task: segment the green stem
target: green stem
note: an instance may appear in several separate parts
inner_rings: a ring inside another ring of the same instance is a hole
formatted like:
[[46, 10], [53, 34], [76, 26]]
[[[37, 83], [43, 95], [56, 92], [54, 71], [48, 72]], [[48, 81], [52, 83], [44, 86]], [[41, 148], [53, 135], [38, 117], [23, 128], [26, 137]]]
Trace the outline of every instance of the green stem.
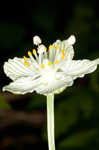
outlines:
[[48, 142], [49, 150], [55, 150], [55, 146], [54, 133], [54, 94], [51, 94], [47, 96], [47, 124], [48, 138]]

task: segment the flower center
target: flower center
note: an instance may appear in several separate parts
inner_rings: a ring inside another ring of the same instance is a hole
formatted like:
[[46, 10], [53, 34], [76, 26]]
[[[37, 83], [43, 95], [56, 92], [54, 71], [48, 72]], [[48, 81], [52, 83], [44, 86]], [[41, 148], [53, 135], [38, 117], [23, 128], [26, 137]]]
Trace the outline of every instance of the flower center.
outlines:
[[56, 72], [55, 73], [54, 69], [45, 69], [47, 70], [42, 72], [42, 76], [44, 83], [51, 83], [55, 80]]
[[[28, 67], [32, 64], [36, 64], [36, 66], [38, 66], [39, 71], [49, 70], [53, 68], [53, 70], [58, 67], [61, 62], [62, 61], [64, 60], [66, 52], [65, 51], [63, 47], [59, 47], [61, 46], [58, 44], [54, 45], [50, 45], [47, 51], [47, 48], [42, 44], [39, 43], [41, 42], [40, 39], [36, 36], [34, 40], [36, 45], [38, 45], [37, 52], [34, 48], [32, 52], [30, 51], [28, 51], [28, 55], [30, 58], [30, 62], [29, 59], [26, 59], [28, 58], [24, 56], [24, 65]], [[33, 55], [35, 56], [32, 56]]]
[[42, 68], [41, 72], [44, 83], [49, 83], [53, 82], [54, 79], [55, 81], [56, 72], [53, 65], [48, 59], [44, 59], [43, 62], [42, 66], [41, 66]]

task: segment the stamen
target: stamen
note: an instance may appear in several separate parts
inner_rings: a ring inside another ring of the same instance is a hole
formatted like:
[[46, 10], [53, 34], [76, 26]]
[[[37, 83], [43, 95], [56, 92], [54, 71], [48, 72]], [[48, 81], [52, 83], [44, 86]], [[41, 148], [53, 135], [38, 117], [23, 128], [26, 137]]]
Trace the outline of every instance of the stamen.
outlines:
[[43, 64], [41, 64], [42, 69], [46, 68], [45, 67], [45, 65]]
[[52, 62], [50, 60], [48, 63], [48, 66], [52, 65]]
[[31, 56], [32, 55], [31, 51], [28, 51], [28, 56]]
[[49, 49], [53, 49], [53, 45], [51, 45], [50, 44]]
[[62, 55], [61, 58], [64, 59], [64, 55]]
[[36, 55], [36, 51], [37, 50], [33, 49], [33, 54]]
[[62, 55], [64, 55], [64, 49], [62, 49]]
[[45, 53], [47, 51], [47, 47], [45, 47]]
[[56, 62], [55, 60], [54, 64], [58, 64], [58, 60], [56, 58]]
[[45, 52], [46, 48], [43, 44], [38, 47], [38, 52], [39, 54], [43, 54]]
[[36, 36], [33, 37], [33, 42], [36, 46], [37, 45], [41, 44], [42, 41], [41, 41], [40, 37], [36, 35]]
[[30, 66], [30, 64], [29, 63], [25, 61], [24, 64], [26, 66]]
[[59, 45], [57, 43], [56, 48], [56, 50], [59, 50]]
[[25, 56], [23, 56], [24, 60], [27, 60], [27, 57]]

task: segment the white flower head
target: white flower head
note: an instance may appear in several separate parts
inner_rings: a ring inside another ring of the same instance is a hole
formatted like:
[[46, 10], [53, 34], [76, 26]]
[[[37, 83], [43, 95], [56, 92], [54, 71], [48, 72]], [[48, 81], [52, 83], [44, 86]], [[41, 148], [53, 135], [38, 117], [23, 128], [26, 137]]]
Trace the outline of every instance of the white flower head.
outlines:
[[39, 40], [37, 40], [37, 37], [34, 37], [34, 44], [38, 45], [37, 51], [34, 48], [33, 51], [28, 51], [28, 56], [30, 57], [19, 58], [15, 57], [14, 59], [9, 59], [7, 63], [6, 61], [4, 64], [4, 71], [8, 77], [10, 77], [13, 81], [8, 85], [3, 88], [3, 91], [9, 91], [16, 94], [21, 94], [30, 93], [34, 91], [41, 94], [46, 95], [53, 93], [57, 93], [62, 90], [69, 86], [72, 86], [74, 79], [79, 78], [77, 77], [82, 77], [86, 74], [90, 73], [96, 70], [97, 66], [99, 63], [99, 59], [98, 59], [91, 61], [86, 59], [82, 60], [72, 60], [74, 55], [74, 52], [73, 45], [75, 42], [75, 36], [71, 35], [67, 40], [62, 41], [58, 40], [47, 48], [43, 45], [39, 45], [42, 42]]

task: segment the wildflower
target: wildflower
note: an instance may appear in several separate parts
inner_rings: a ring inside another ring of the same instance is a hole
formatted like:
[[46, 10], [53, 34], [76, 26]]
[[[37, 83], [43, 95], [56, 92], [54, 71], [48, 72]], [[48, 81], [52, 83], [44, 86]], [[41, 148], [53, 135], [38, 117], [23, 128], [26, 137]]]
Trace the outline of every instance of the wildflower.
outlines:
[[92, 61], [86, 59], [82, 60], [72, 60], [74, 55], [74, 53], [73, 44], [76, 42], [74, 34], [66, 40], [62, 41], [58, 40], [47, 48], [42, 44], [40, 46], [41, 40], [37, 35], [33, 39], [35, 45], [38, 45], [37, 50], [33, 49], [33, 51], [28, 51], [28, 56], [30, 57], [19, 58], [15, 57], [14, 59], [9, 59], [7, 63], [6, 61], [4, 64], [4, 71], [8, 77], [10, 77], [13, 81], [8, 85], [3, 88], [3, 91], [9, 91], [16, 94], [20, 94], [31, 93], [34, 91], [41, 94], [46, 95], [53, 93], [57, 93], [68, 87], [73, 85], [73, 81], [77, 78], [80, 77], [84, 77], [84, 75], [92, 72], [96, 70], [97, 66], [99, 63], [99, 59], [96, 59]]
[[14, 59], [9, 59], [7, 63], [6, 61], [4, 64], [4, 71], [8, 77], [10, 77], [13, 81], [8, 85], [3, 88], [3, 91], [9, 91], [16, 94], [20, 94], [31, 93], [36, 90], [36, 92], [47, 96], [47, 124], [48, 136], [49, 150], [55, 150], [54, 131], [54, 94], [60, 92], [69, 86], [72, 86], [74, 80], [79, 77], [83, 77], [84, 75], [92, 72], [96, 70], [97, 66], [99, 63], [99, 58], [92, 61], [86, 59], [82, 60], [72, 60], [74, 55], [73, 45], [75, 42], [75, 36], [71, 35], [68, 39], [63, 41], [57, 40], [56, 42], [49, 46], [48, 51], [47, 48], [42, 44], [41, 43], [41, 39], [37, 36], [36, 35], [33, 39], [34, 44], [37, 45], [37, 52], [35, 48], [33, 51], [28, 51], [28, 55], [29, 57], [24, 56], [24, 58], [19, 58], [15, 57]]

